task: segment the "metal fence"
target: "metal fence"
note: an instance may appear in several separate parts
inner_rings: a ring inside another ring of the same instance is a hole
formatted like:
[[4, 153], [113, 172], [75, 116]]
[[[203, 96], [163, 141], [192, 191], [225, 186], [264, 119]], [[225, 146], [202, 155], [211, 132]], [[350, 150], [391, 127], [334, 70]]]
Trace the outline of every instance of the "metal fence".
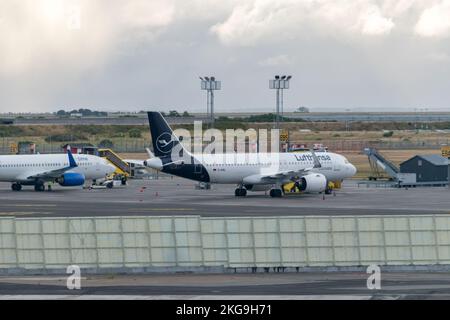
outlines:
[[[114, 138], [112, 142], [113, 142], [112, 148], [115, 152], [124, 153], [145, 153], [145, 148], [149, 147], [149, 143], [146, 139], [138, 138], [135, 139], [131, 138]], [[49, 143], [45, 142], [46, 143], [36, 143], [36, 147], [35, 151], [39, 153], [45, 154], [52, 153], [63, 153], [62, 145], [66, 143], [60, 142], [53, 142]], [[15, 145], [17, 148], [17, 139], [11, 138], [0, 138], [0, 154], [14, 154], [19, 150], [15, 150], [13, 146]], [[29, 146], [24, 145], [20, 151], [20, 153], [30, 153]], [[90, 143], [94, 145], [97, 145], [99, 141], [90, 141], [85, 143]], [[70, 142], [67, 143], [71, 144]]]
[[211, 218], [194, 216], [154, 217], [27, 218], [0, 218], [0, 270], [15, 269], [47, 270], [64, 268], [73, 264], [86, 268], [181, 267], [207, 267], [222, 266], [226, 268], [273, 267], [359, 266], [371, 264], [388, 265], [419, 265], [450, 264], [450, 217], [446, 215], [420, 216], [338, 216]]

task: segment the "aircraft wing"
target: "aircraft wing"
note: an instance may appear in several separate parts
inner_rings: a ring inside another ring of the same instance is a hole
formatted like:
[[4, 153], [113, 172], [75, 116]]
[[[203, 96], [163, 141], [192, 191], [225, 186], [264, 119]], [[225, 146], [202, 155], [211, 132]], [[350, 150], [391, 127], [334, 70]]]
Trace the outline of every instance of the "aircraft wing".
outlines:
[[124, 159], [124, 161], [130, 164], [135, 164], [133, 165], [145, 167], [144, 162], [144, 160], [130, 159]]
[[305, 175], [311, 170], [315, 167], [312, 167], [299, 170], [279, 171], [275, 172], [263, 173], [249, 176], [243, 179], [243, 182], [247, 184], [269, 184], [281, 182], [288, 180], [290, 180], [295, 177], [300, 177]]
[[295, 177], [300, 177], [306, 175], [310, 171], [314, 169], [320, 168], [321, 166], [320, 162], [313, 150], [311, 150], [312, 155], [314, 160], [314, 165], [311, 167], [309, 167], [298, 170], [279, 171], [270, 173], [265, 173], [254, 175], [244, 178], [244, 183], [274, 183], [282, 181], [290, 180]]
[[69, 166], [62, 168], [54, 170], [47, 171], [40, 173], [34, 174], [30, 176], [29, 176], [25, 179], [31, 180], [36, 179], [49, 180], [54, 179], [59, 177], [64, 173], [78, 166], [70, 150], [68, 150], [67, 153], [68, 154]]

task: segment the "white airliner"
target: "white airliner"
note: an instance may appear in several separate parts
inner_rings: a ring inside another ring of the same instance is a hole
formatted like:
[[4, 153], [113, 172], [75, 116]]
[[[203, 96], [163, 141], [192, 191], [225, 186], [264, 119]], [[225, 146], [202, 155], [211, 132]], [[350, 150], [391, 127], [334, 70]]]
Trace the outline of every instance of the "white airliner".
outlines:
[[23, 185], [34, 185], [35, 191], [45, 191], [45, 182], [56, 182], [63, 186], [80, 186], [84, 184], [86, 180], [90, 180], [101, 179], [115, 171], [115, 167], [106, 160], [102, 158], [92, 155], [79, 154], [73, 155], [69, 150], [67, 154], [45, 154], [23, 155], [6, 155], [0, 156], [0, 181], [13, 182], [11, 187], [13, 191], [20, 191]]
[[[279, 153], [254, 153], [204, 154], [192, 154], [183, 147], [165, 120], [159, 112], [148, 112], [148, 116], [155, 156], [143, 162], [146, 166], [170, 174], [202, 182], [222, 184], [237, 184], [238, 188], [234, 191], [236, 196], [246, 196], [247, 191], [263, 191], [270, 190], [270, 197], [282, 197], [282, 185], [294, 181], [298, 181], [303, 192], [330, 192], [329, 181], [340, 181], [355, 175], [356, 169], [344, 156], [329, 152]], [[180, 153], [184, 155], [181, 161], [178, 156]]]

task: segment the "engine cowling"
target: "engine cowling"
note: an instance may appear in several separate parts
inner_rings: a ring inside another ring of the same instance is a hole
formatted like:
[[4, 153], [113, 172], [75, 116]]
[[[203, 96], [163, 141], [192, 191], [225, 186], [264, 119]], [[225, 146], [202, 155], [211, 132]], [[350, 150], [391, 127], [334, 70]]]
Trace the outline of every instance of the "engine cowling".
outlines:
[[57, 179], [57, 182], [62, 186], [68, 187], [73, 186], [80, 186], [84, 184], [85, 182], [85, 177], [83, 174], [77, 173], [64, 173], [62, 176]]
[[258, 185], [251, 184], [247, 184], [243, 186], [250, 191], [266, 191], [270, 189], [271, 189], [271, 185], [267, 185], [257, 184]]
[[306, 193], [313, 192], [311, 193], [318, 192], [322, 192], [326, 190], [327, 186], [327, 180], [325, 176], [322, 174], [316, 173], [314, 174], [310, 174], [306, 175], [301, 178], [301, 185], [300, 190], [306, 192]]

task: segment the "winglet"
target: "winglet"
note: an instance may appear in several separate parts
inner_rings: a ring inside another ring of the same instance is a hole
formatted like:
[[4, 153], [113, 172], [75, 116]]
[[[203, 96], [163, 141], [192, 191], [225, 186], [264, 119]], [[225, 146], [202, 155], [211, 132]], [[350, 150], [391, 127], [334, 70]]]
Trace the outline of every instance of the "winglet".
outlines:
[[312, 155], [314, 162], [314, 168], [321, 168], [321, 164], [318, 158], [313, 149], [310, 149], [310, 151]]
[[69, 160], [69, 166], [72, 167], [76, 167], [78, 166], [77, 163], [76, 163], [71, 151], [68, 148], [67, 152]]

